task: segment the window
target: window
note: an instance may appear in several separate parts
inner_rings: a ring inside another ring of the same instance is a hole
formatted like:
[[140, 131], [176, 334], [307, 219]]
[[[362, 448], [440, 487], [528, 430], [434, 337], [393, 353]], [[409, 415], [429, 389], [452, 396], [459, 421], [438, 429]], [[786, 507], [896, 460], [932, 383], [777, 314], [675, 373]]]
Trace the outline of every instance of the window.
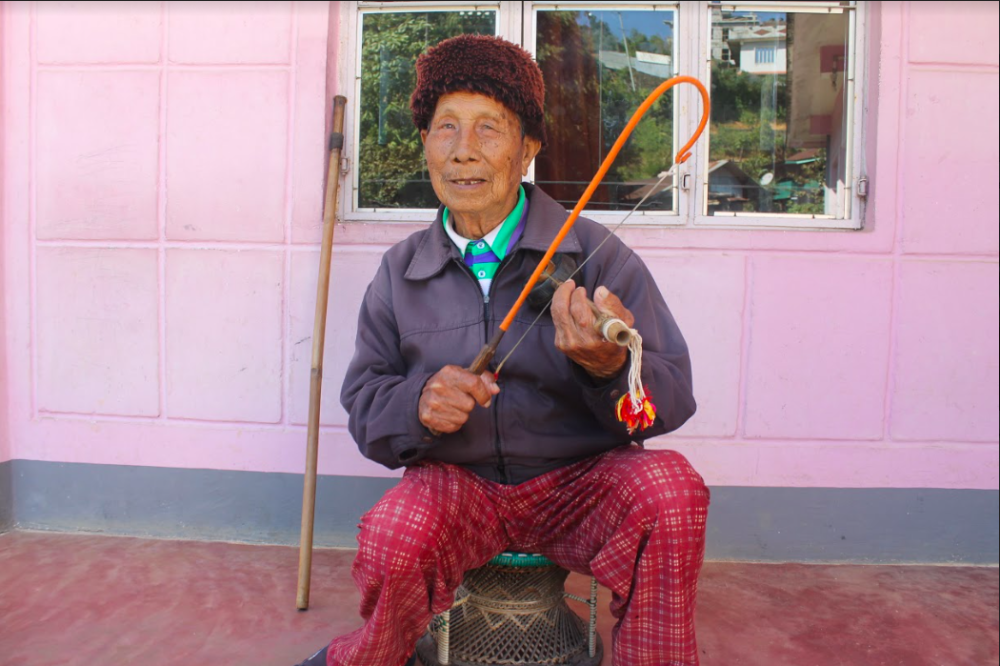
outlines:
[[464, 33], [496, 34], [496, 10], [461, 9], [456, 11], [385, 11], [363, 12], [360, 17], [361, 47], [358, 117], [357, 200], [359, 208], [377, 209], [398, 208], [436, 208], [438, 204], [425, 169], [419, 133], [412, 123], [408, 99], [416, 84], [415, 59], [427, 47], [449, 37]]
[[[573, 208], [635, 110], [658, 85], [675, 75], [676, 52], [674, 34], [676, 11], [671, 8], [658, 9], [572, 10], [541, 5], [535, 11], [535, 53], [546, 83], [546, 128], [549, 145], [535, 160], [534, 180], [542, 189], [569, 208]], [[658, 174], [670, 167], [674, 150], [674, 98], [671, 90], [646, 114], [590, 201], [589, 211], [618, 211], [632, 208], [658, 180]], [[645, 201], [643, 209], [676, 213], [674, 188], [669, 185]]]
[[764, 46], [758, 45], [755, 50], [755, 64], [774, 64], [775, 60], [775, 53], [776, 47], [772, 46]]
[[711, 23], [729, 25], [729, 44], [735, 56], [731, 59], [712, 58], [711, 66], [713, 108], [711, 122], [705, 212], [712, 217], [757, 217], [769, 221], [807, 217], [825, 220], [820, 226], [851, 226], [849, 186], [852, 127], [849, 122], [854, 86], [853, 77], [845, 71], [845, 56], [852, 52], [850, 15], [842, 7], [824, 6], [822, 13], [809, 6], [742, 9], [737, 5], [712, 7]]
[[686, 2], [682, 3], [510, 2], [466, 3], [340, 2], [342, 18], [354, 38], [341, 46], [342, 77], [355, 81], [355, 113], [349, 111], [348, 148], [353, 161], [351, 195], [345, 198], [345, 220], [423, 221], [437, 204], [424, 163], [419, 136], [410, 119], [408, 101], [415, 82], [414, 60], [425, 47], [459, 33], [499, 34], [533, 52], [546, 80], [546, 126], [549, 144], [535, 161], [528, 178], [571, 209], [635, 110], [657, 85], [677, 74], [691, 74], [711, 88], [712, 108], [709, 128], [696, 145], [690, 162], [672, 170], [674, 152], [693, 132], [700, 118], [701, 98], [692, 86], [674, 86], [647, 112], [588, 205], [587, 216], [613, 224], [647, 196], [628, 223], [647, 225], [860, 228], [862, 217], [855, 185], [862, 173], [856, 162], [863, 136], [858, 62], [864, 62], [864, 32], [857, 2]]

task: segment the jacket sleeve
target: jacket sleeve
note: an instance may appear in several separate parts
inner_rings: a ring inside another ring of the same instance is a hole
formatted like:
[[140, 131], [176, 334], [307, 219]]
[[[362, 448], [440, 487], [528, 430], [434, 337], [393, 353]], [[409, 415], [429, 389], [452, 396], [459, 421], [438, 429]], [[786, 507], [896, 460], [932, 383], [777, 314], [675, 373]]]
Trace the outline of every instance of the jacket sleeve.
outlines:
[[577, 381], [581, 384], [585, 403], [604, 428], [625, 438], [640, 441], [673, 431], [682, 426], [696, 411], [696, 403], [693, 395], [691, 362], [686, 342], [648, 268], [634, 252], [623, 248], [625, 253], [618, 264], [622, 267], [600, 276], [592, 287], [605, 286], [620, 299], [635, 317], [634, 327], [642, 338], [642, 382], [656, 409], [656, 419], [652, 426], [628, 436], [625, 423], [619, 422], [614, 411], [618, 400], [628, 392], [628, 370], [633, 360], [630, 355], [619, 375], [604, 382], [593, 379], [578, 365], [572, 364]]
[[418, 419], [418, 405], [423, 386], [433, 373], [423, 372], [409, 374], [400, 350], [400, 335], [389, 295], [387, 269], [384, 263], [368, 288], [360, 310], [354, 355], [348, 367], [341, 392], [341, 403], [349, 414], [348, 429], [364, 456], [392, 469], [416, 462], [440, 442]]

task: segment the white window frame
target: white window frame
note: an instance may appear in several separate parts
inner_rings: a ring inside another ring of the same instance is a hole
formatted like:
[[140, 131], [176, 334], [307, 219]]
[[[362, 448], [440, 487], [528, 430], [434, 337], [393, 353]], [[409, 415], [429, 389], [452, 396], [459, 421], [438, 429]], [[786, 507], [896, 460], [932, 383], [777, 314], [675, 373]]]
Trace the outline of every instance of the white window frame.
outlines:
[[[536, 9], [585, 10], [675, 10], [674, 72], [694, 75], [710, 89], [711, 79], [711, 12], [713, 8], [736, 11], [849, 12], [849, 44], [853, 45], [845, 78], [846, 120], [850, 135], [845, 158], [847, 176], [843, 198], [847, 208], [843, 216], [726, 212], [707, 215], [709, 152], [708, 127], [692, 150], [692, 158], [678, 169], [674, 191], [675, 211], [638, 211], [629, 217], [627, 226], [729, 229], [857, 230], [864, 227], [865, 198], [857, 195], [859, 182], [865, 178], [863, 160], [867, 120], [865, 112], [866, 71], [868, 62], [867, 3], [849, 2], [777, 2], [743, 1], [715, 2], [702, 0], [695, 2], [559, 2], [542, 0], [515, 2], [497, 0], [492, 2], [392, 2], [362, 1], [334, 3], [339, 9], [341, 50], [336, 56], [336, 88], [349, 91], [355, 100], [360, 100], [360, 57], [362, 14], [377, 12], [483, 10], [497, 11], [497, 33], [535, 54]], [[338, 216], [346, 223], [427, 223], [430, 209], [362, 209], [358, 207], [359, 116], [349, 103], [345, 113], [345, 139], [350, 167], [342, 187]], [[680, 85], [665, 94], [675, 93], [674, 151], [693, 134], [701, 116], [701, 96], [692, 85]], [[586, 216], [608, 225], [618, 224], [629, 211], [584, 210]], [[534, 181], [535, 164], [530, 165], [528, 180]]]
[[[366, 13], [387, 12], [488, 10], [497, 11], [497, 35], [509, 35], [520, 26], [520, 3], [498, 2], [389, 2], [365, 1], [336, 3], [347, 11], [346, 20], [341, 28], [341, 34], [350, 36], [347, 47], [341, 51], [338, 65], [338, 80], [343, 84], [340, 88], [352, 91], [353, 100], [361, 100], [361, 61], [360, 54], [363, 24], [362, 15]], [[360, 186], [358, 165], [360, 146], [360, 114], [352, 113], [349, 104], [345, 112], [345, 143], [349, 149], [351, 167], [342, 186], [340, 207], [341, 219], [347, 222], [411, 223], [416, 222], [427, 222], [433, 215], [430, 209], [397, 208], [385, 209], [359, 208], [358, 201]]]
[[[698, 3], [682, 2], [662, 2], [654, 3], [638, 1], [602, 2], [566, 2], [537, 0], [523, 2], [525, 28], [522, 45], [531, 55], [536, 55], [537, 17], [536, 9], [548, 10], [611, 11], [617, 10], [636, 11], [670, 10], [675, 11], [673, 69], [677, 74], [689, 70], [695, 66], [694, 53], [690, 48], [690, 40], [677, 39], [690, 17], [685, 17], [684, 6]], [[683, 213], [684, 196], [680, 191], [682, 169], [675, 177], [673, 191], [674, 211], [637, 211], [629, 217], [629, 210], [609, 211], [584, 209], [584, 215], [589, 218], [607, 225], [616, 225], [628, 216], [627, 226], [686, 226], [687, 222]], [[700, 116], [700, 96], [696, 96], [699, 117], [695, 119], [688, 134], [684, 135], [687, 125], [686, 119], [691, 102], [689, 91], [690, 85], [679, 85], [663, 94], [674, 94], [675, 121], [673, 125], [673, 144], [675, 153], [694, 131]], [[531, 164], [527, 178], [533, 183], [535, 178], [535, 163]], [[694, 34], [695, 24], [689, 30]]]
[[[775, 11], [809, 13], [849, 12], [848, 29], [848, 45], [854, 45], [845, 75], [845, 98], [849, 101], [845, 109], [845, 121], [851, 140], [846, 144], [845, 167], [846, 178], [844, 187], [842, 216], [780, 213], [747, 213], [725, 212], [707, 215], [709, 151], [704, 149], [693, 151], [699, 177], [696, 184], [698, 196], [690, 197], [692, 227], [730, 228], [741, 229], [748, 228], [806, 230], [860, 230], [864, 227], [865, 196], [858, 196], [860, 180], [866, 179], [863, 161], [867, 120], [865, 112], [865, 74], [869, 60], [866, 22], [867, 3], [849, 2], [770, 2], [730, 0], [726, 2], [704, 2], [705, 10], [702, 15], [704, 25], [701, 33], [708, 46], [711, 42], [711, 9], [742, 11]], [[711, 51], [708, 47], [702, 55], [698, 78], [708, 87], [711, 83]]]

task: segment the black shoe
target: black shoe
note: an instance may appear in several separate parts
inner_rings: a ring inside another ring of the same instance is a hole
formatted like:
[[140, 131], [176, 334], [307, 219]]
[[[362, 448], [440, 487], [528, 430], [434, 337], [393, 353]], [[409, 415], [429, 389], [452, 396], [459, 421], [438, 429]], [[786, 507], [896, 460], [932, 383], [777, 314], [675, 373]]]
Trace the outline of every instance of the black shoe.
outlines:
[[[327, 666], [327, 647], [325, 647], [304, 661], [295, 666]], [[404, 666], [416, 666], [416, 656], [414, 653], [407, 661]]]
[[327, 646], [324, 646], [323, 648], [305, 660], [295, 666], [327, 666]]

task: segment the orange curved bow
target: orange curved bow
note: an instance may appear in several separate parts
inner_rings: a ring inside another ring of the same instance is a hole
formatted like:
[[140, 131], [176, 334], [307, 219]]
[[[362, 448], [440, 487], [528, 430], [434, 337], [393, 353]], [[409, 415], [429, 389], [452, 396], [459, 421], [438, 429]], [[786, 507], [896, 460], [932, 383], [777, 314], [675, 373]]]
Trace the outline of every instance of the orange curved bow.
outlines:
[[677, 153], [675, 157], [675, 164], [685, 163], [691, 156], [690, 149], [699, 138], [708, 122], [710, 113], [710, 103], [708, 91], [700, 81], [691, 76], [676, 76], [660, 84], [643, 102], [635, 112], [607, 155], [582, 196], [533, 272], [518, 298], [505, 317], [496, 333], [478, 354], [469, 370], [475, 374], [482, 373], [492, 359], [501, 340], [522, 305], [548, 265], [560, 245], [594, 193], [642, 116], [663, 93], [679, 83], [691, 83], [697, 87], [701, 95], [703, 103], [702, 117], [695, 133]]

